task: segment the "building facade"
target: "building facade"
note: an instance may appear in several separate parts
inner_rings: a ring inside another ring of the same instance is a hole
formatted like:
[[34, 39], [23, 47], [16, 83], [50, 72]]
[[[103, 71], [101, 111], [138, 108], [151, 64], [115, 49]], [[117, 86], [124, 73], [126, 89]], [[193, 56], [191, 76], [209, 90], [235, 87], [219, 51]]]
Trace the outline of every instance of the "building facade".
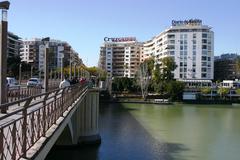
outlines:
[[135, 75], [137, 70], [140, 63], [140, 59], [141, 51], [143, 47], [142, 43], [138, 42], [135, 37], [110, 38], [105, 37], [104, 40], [105, 41], [101, 47], [100, 50], [99, 67], [106, 71], [109, 78], [112, 77], [124, 77], [133, 78]]
[[8, 32], [8, 42], [7, 53], [8, 51], [7, 56], [10, 57], [15, 56], [19, 56], [20, 52], [20, 47], [21, 49], [22, 42], [20, 37], [10, 32]]
[[[106, 70], [110, 77], [133, 77], [140, 63], [149, 58], [152, 57], [155, 59], [155, 63], [161, 64], [161, 59], [168, 57], [173, 57], [177, 66], [174, 72], [174, 78], [181, 81], [186, 80], [212, 80], [214, 77], [214, 34], [210, 27], [206, 25], [203, 25], [201, 20], [196, 19], [192, 20], [180, 21], [172, 21], [172, 26], [159, 34], [148, 41], [141, 43], [136, 41], [135, 39], [131, 41], [125, 41], [125, 39], [128, 40], [128, 38], [104, 38], [105, 42], [101, 47], [100, 52], [99, 67]], [[132, 62], [131, 58], [134, 58]]]
[[178, 80], [193, 79], [213, 79], [214, 61], [214, 34], [210, 27], [202, 24], [202, 20], [190, 20], [186, 21], [172, 21], [172, 26], [150, 40], [144, 43], [144, 47], [143, 58], [147, 58], [151, 56], [154, 56], [157, 63], [161, 63], [161, 59], [165, 57], [173, 57], [178, 67], [174, 70], [174, 78]]
[[238, 54], [236, 53], [226, 53], [228, 54], [223, 54], [219, 56], [216, 56], [214, 62], [214, 80], [222, 81], [225, 80], [233, 80], [238, 79], [240, 78], [238, 72], [237, 73], [236, 63], [238, 58], [240, 58]]
[[[69, 64], [74, 62], [74, 63], [78, 64], [82, 63], [82, 61], [79, 57], [78, 53], [72, 49], [72, 47], [66, 42], [65, 42], [58, 40], [50, 39], [49, 46], [48, 44], [49, 50], [48, 56], [49, 64], [49, 70], [57, 70], [58, 68], [65, 67], [71, 65]], [[36, 38], [29, 40], [24, 40], [22, 46], [20, 50], [21, 60], [32, 65], [34, 68], [43, 73], [44, 67], [45, 49], [45, 45], [43, 44], [42, 39]], [[73, 57], [75, 58], [73, 60], [72, 56]]]

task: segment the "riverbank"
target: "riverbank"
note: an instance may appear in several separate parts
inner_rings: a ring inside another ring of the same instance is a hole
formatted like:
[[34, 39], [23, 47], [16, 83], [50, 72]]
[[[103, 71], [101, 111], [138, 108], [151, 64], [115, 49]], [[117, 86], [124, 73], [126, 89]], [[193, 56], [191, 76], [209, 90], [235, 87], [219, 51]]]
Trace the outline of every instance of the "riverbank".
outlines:
[[191, 104], [208, 105], [217, 105], [215, 104], [222, 105], [231, 105], [236, 107], [240, 107], [240, 101], [234, 101], [216, 100], [207, 100], [183, 101], [176, 101], [160, 102], [156, 102], [155, 99], [147, 99], [147, 100], [132, 98], [113, 98], [101, 100], [101, 97], [100, 99], [100, 103], [128, 103], [145, 104], [154, 104], [165, 105], [182, 104]]

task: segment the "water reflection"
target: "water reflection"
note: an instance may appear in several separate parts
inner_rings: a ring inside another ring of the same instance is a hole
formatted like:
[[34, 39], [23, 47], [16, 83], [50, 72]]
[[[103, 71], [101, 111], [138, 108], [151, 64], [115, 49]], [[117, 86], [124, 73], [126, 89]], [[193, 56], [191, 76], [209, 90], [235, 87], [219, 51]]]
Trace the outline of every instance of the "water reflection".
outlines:
[[56, 159], [61, 160], [65, 159], [72, 160], [159, 160], [234, 160], [239, 159], [240, 145], [240, 127], [239, 123], [240, 119], [240, 108], [230, 108], [230, 106], [223, 107], [219, 106], [178, 105], [158, 106], [160, 105], [125, 104], [106, 104], [101, 105], [100, 114], [100, 132], [102, 139], [102, 144], [99, 146], [94, 146], [85, 148], [63, 149], [65, 150], [53, 149], [46, 159], [51, 160]]

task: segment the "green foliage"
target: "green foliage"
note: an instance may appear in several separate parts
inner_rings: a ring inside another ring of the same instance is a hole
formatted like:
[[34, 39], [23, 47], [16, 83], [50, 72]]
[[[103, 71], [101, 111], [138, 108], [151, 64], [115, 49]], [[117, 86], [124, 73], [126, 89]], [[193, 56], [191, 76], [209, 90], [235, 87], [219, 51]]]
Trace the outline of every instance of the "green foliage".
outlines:
[[165, 88], [168, 95], [169, 95], [172, 100], [180, 100], [182, 99], [182, 95], [185, 87], [184, 83], [179, 81], [171, 81], [167, 83], [166, 84], [166, 88]]
[[240, 89], [236, 89], [235, 93], [236, 91], [236, 94], [240, 94]]
[[173, 80], [173, 76], [172, 72], [176, 69], [177, 66], [173, 58], [171, 57], [166, 57], [162, 59], [161, 60], [161, 65], [162, 63], [161, 69], [162, 67], [161, 75], [161, 79], [163, 80], [170, 81], [168, 80]]
[[26, 72], [30, 72], [31, 70], [31, 65], [24, 62], [21, 62], [21, 60], [20, 56], [11, 56], [7, 58], [7, 76], [18, 77], [19, 75], [19, 67], [21, 63], [22, 65], [21, 69], [22, 73]]
[[108, 73], [100, 68], [93, 66], [95, 67], [89, 67], [85, 69], [90, 73], [90, 75], [96, 76], [101, 80], [103, 81], [106, 80], [107, 74]]
[[217, 92], [218, 92], [218, 93], [221, 97], [225, 96], [229, 93], [230, 89], [226, 88], [219, 88]]
[[151, 76], [152, 76], [152, 73], [154, 69], [154, 57], [151, 57], [151, 58], [144, 60], [146, 61], [142, 62], [147, 64], [148, 75]]
[[211, 92], [211, 88], [207, 87], [203, 88], [201, 90], [202, 95], [203, 94], [210, 94]]
[[136, 82], [136, 79], [132, 78], [123, 77], [121, 78], [114, 78], [113, 82], [112, 83], [112, 89], [113, 91], [117, 91], [121, 92], [123, 91], [132, 92], [138, 90], [139, 87]]
[[155, 68], [153, 72], [152, 82], [153, 82], [152, 86], [153, 86], [155, 92], [160, 93], [166, 92], [166, 86], [170, 87], [169, 85], [175, 83], [171, 83], [169, 84], [170, 81], [173, 81], [173, 76], [172, 72], [176, 69], [177, 65], [175, 63], [174, 59], [171, 57], [167, 57], [162, 59], [161, 60], [161, 66], [158, 64], [155, 65]]

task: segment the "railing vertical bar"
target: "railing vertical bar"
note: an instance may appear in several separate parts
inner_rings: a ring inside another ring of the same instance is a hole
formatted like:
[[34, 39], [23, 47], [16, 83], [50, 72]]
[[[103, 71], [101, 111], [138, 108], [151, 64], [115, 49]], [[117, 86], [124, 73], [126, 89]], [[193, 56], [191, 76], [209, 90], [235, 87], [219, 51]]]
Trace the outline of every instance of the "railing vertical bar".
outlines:
[[12, 136], [12, 151], [13, 149], [12, 154], [12, 158], [10, 159], [15, 160], [16, 158], [16, 123], [17, 122], [13, 123]]
[[0, 155], [0, 159], [3, 160], [4, 156], [4, 150], [3, 146], [4, 142], [4, 130], [2, 127], [0, 130], [0, 152], [1, 150]]

